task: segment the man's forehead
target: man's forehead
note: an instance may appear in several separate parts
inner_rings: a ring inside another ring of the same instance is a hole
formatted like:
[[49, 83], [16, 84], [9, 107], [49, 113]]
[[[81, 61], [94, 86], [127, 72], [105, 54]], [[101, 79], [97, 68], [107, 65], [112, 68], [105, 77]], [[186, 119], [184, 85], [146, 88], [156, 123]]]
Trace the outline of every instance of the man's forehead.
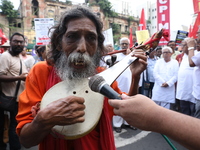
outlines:
[[129, 40], [125, 39], [120, 42], [122, 43], [128, 43], [128, 41]]
[[96, 32], [96, 27], [95, 25], [90, 19], [86, 18], [80, 18], [76, 19], [73, 19], [69, 21], [66, 25], [67, 29], [67, 31], [70, 30], [76, 31], [77, 30], [87, 30], [91, 31]]
[[24, 41], [24, 38], [22, 36], [18, 35], [14, 35], [12, 39], [13, 40]]
[[162, 50], [164, 51], [170, 51], [170, 50], [166, 48], [164, 49]]

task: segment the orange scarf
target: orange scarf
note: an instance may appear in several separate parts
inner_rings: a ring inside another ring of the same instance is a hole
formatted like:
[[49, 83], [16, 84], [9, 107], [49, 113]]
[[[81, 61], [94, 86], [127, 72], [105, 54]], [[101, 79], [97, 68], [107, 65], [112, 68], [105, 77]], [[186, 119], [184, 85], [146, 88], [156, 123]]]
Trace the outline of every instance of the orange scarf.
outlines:
[[[53, 137], [50, 133], [41, 143], [40, 146], [40, 150], [66, 150], [116, 150], [114, 142], [114, 138], [112, 128], [112, 124], [110, 119], [109, 112], [108, 100], [106, 97], [104, 100], [104, 104], [102, 114], [98, 123], [96, 127], [90, 133], [85, 136], [78, 139], [72, 140], [66, 140]], [[50, 89], [51, 87], [61, 81], [61, 80], [56, 74], [54, 69], [52, 69], [49, 75], [47, 82], [46, 90]]]

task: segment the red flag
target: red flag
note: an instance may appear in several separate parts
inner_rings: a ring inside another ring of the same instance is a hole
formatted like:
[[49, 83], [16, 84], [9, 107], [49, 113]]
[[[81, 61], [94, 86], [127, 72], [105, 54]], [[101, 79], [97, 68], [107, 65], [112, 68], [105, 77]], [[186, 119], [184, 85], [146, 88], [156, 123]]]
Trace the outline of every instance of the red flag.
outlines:
[[200, 11], [200, 0], [193, 0], [193, 3], [194, 13], [199, 13]]
[[188, 37], [192, 37], [192, 29], [193, 29], [192, 25], [190, 25], [189, 30]]
[[4, 44], [8, 39], [6, 37], [1, 28], [0, 31], [0, 45]]
[[192, 33], [191, 32], [191, 37], [196, 38], [197, 38], [197, 32], [199, 28], [200, 24], [200, 13], [198, 13], [197, 17], [193, 26]]
[[146, 30], [146, 22], [145, 18], [144, 7], [141, 12], [140, 22], [139, 25], [138, 30]]
[[133, 41], [132, 34], [132, 28], [130, 28], [130, 34], [129, 38], [130, 42], [130, 49], [133, 45]]

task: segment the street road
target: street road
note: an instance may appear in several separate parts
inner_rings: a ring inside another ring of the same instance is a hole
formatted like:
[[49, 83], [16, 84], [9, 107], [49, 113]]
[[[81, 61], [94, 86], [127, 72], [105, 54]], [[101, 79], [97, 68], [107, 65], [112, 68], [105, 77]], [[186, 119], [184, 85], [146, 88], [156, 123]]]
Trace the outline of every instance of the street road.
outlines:
[[[122, 131], [121, 133], [117, 133], [114, 131], [113, 131], [115, 139], [115, 144], [117, 148], [117, 150], [173, 150], [161, 134], [153, 132], [142, 131], [138, 129], [137, 130], [133, 130], [129, 128], [123, 126]], [[188, 150], [176, 142], [170, 139], [171, 143], [174, 145], [177, 150]], [[36, 146], [29, 149], [22, 148], [21, 150], [38, 150], [38, 147]], [[9, 150], [9, 145], [8, 148]]]
[[[173, 150], [171, 147], [163, 137], [161, 134], [153, 132], [142, 131], [138, 129], [139, 130], [133, 130], [129, 128], [125, 127], [123, 127], [121, 133], [116, 133], [114, 130], [115, 141], [115, 145], [116, 143], [117, 150]], [[188, 150], [176, 142], [170, 139], [169, 139], [174, 146], [177, 150]]]

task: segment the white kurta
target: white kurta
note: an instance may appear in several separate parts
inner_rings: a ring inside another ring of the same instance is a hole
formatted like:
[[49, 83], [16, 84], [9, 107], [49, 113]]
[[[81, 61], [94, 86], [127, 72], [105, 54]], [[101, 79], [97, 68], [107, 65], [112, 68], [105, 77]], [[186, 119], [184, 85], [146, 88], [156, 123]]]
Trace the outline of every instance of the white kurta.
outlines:
[[193, 73], [194, 67], [190, 67], [189, 64], [188, 56], [189, 55], [185, 54], [184, 53], [183, 58], [180, 65], [178, 73], [177, 87], [176, 94], [176, 98], [180, 100], [189, 101], [193, 103], [196, 103], [194, 96], [192, 94], [193, 88], [192, 90], [193, 84]]
[[194, 82], [193, 89], [193, 93], [192, 93], [193, 95], [196, 99], [200, 100], [200, 53], [197, 53], [196, 55], [192, 57], [192, 60], [196, 66], [194, 68], [193, 77], [194, 81], [193, 79]]
[[[115, 80], [118, 82], [118, 86], [121, 91], [124, 92], [128, 93], [130, 88], [132, 77], [131, 79], [132, 75], [131, 77], [132, 74], [129, 67]], [[122, 117], [118, 116], [113, 116], [113, 126], [116, 127], [121, 127], [122, 124], [128, 125], [128, 124]], [[123, 59], [123, 58], [127, 56], [122, 53], [118, 53], [120, 54], [117, 54], [117, 61], [119, 61]]]
[[[167, 62], [162, 58], [162, 59], [157, 60], [157, 62], [156, 62], [153, 74], [154, 74], [155, 82], [152, 94], [152, 100], [157, 101], [169, 103], [175, 103], [175, 84], [177, 80], [177, 78], [179, 66], [178, 62], [175, 60], [171, 59], [171, 61]], [[165, 81], [168, 85], [168, 87], [161, 87], [164, 82], [165, 84]]]
[[[131, 77], [132, 74], [129, 67], [115, 80], [117, 80], [119, 89], [123, 92], [124, 92], [128, 93], [130, 88], [132, 77], [131, 79], [132, 75]], [[121, 53], [117, 55], [117, 60], [115, 61], [119, 61], [121, 60], [125, 57], [127, 56], [122, 53]]]

